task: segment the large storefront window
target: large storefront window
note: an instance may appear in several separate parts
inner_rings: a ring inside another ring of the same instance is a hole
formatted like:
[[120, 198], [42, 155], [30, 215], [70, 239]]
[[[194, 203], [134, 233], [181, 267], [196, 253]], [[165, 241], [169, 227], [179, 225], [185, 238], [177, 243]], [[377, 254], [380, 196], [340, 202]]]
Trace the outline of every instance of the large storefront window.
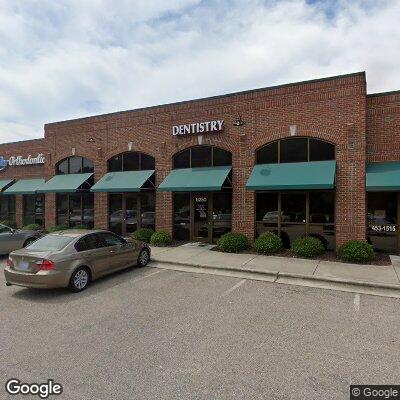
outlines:
[[23, 225], [36, 224], [43, 225], [45, 198], [43, 194], [33, 194], [31, 195], [23, 195]]
[[15, 212], [16, 208], [15, 203], [15, 195], [0, 195], [0, 221], [3, 223], [10, 225], [15, 226]]
[[[88, 191], [94, 182], [93, 175], [74, 193], [56, 193], [56, 221], [57, 225], [61, 225], [69, 227], [83, 226], [89, 228], [93, 228], [94, 224], [94, 195]], [[94, 173], [94, 166], [92, 160], [79, 156], [74, 156], [63, 160], [56, 165], [56, 175], [70, 174]]]
[[[140, 228], [149, 228], [155, 230], [155, 205], [156, 201], [154, 175], [144, 184], [139, 192], [131, 193], [109, 193], [109, 226], [110, 230], [116, 233], [124, 235], [129, 234]], [[135, 152], [125, 152], [115, 156], [108, 161], [108, 166], [109, 172], [119, 172], [145, 170], [155, 170], [155, 161], [154, 157], [143, 153]]]
[[[335, 196], [334, 191], [294, 191], [286, 191], [264, 192], [260, 191], [256, 193], [256, 232], [257, 236], [266, 231], [272, 231], [280, 235], [286, 248], [297, 238], [307, 235], [317, 236], [323, 242], [326, 248], [335, 249], [335, 227], [334, 222]], [[267, 164], [322, 161], [335, 160], [335, 147], [330, 143], [318, 139], [301, 137], [283, 139], [273, 142], [262, 147], [256, 153], [256, 164]]]
[[[232, 221], [232, 200], [231, 175], [229, 173], [227, 185], [223, 185], [220, 192], [181, 192], [173, 194], [173, 222], [174, 238], [178, 240], [182, 240], [205, 241], [210, 242], [215, 241], [225, 233], [231, 231]], [[212, 146], [196, 146], [177, 153], [173, 158], [173, 169], [190, 168], [217, 167], [231, 166], [232, 162], [232, 157], [231, 153], [223, 149]]]
[[334, 210], [335, 198], [333, 191], [311, 191], [307, 192], [258, 192], [256, 195], [256, 201], [257, 235], [270, 231], [279, 234], [285, 247], [289, 247], [293, 240], [306, 235], [310, 235], [318, 237], [328, 249], [334, 249], [335, 245], [334, 218]]
[[367, 230], [369, 242], [373, 245], [376, 250], [391, 253], [398, 253], [398, 204], [399, 194], [395, 192], [372, 192], [367, 194], [367, 212], [368, 226]]
[[93, 193], [73, 193], [69, 194], [56, 194], [57, 210], [57, 224], [69, 227], [84, 226], [88, 228], [93, 228], [94, 224], [94, 197]]
[[327, 248], [334, 248], [335, 244], [334, 235], [334, 192], [260, 192], [256, 194], [257, 222], [257, 236], [267, 231], [272, 231], [280, 235], [284, 243], [285, 247], [289, 247], [292, 241], [307, 234], [319, 237], [323, 242]]

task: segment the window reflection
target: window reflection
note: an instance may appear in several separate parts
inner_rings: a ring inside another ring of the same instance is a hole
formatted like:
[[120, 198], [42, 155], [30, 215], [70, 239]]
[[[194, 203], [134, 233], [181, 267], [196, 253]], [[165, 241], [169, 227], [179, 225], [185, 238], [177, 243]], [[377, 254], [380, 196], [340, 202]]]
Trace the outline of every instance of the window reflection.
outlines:
[[56, 194], [56, 206], [57, 214], [56, 219], [58, 225], [64, 225], [68, 227], [83, 226], [89, 228], [93, 228], [94, 224], [94, 197], [93, 193], [78, 193], [64, 194]]
[[9, 224], [14, 225], [15, 225], [15, 195], [0, 195], [0, 220]]
[[148, 155], [143, 153], [137, 152], [125, 152], [117, 155], [108, 160], [108, 171], [111, 172], [129, 171], [146, 170], [151, 170], [155, 169], [155, 161], [154, 157]]
[[335, 160], [335, 146], [328, 142], [322, 140], [311, 138], [299, 138], [288, 138], [279, 140], [266, 145], [257, 150], [256, 155], [256, 160], [257, 164], [281, 163], [315, 161]]
[[190, 240], [190, 193], [173, 193], [173, 200], [174, 212], [173, 217], [174, 233], [174, 237], [178, 240]]
[[56, 174], [65, 174], [88, 173], [94, 173], [94, 167], [93, 162], [89, 159], [82, 157], [77, 156], [73, 156], [65, 159], [57, 164], [56, 170]]
[[36, 224], [43, 225], [44, 209], [44, 194], [39, 194], [37, 195], [23, 195], [23, 225]]
[[398, 222], [397, 219], [397, 193], [393, 192], [375, 192], [367, 194], [367, 207], [368, 229], [368, 239], [377, 251], [382, 251], [396, 253], [397, 249]]
[[222, 166], [227, 166], [232, 165], [232, 155], [229, 151], [213, 146], [197, 146], [184, 150], [174, 155], [173, 160], [173, 169], [184, 168], [195, 168], [199, 167]]
[[213, 239], [216, 239], [220, 237], [224, 234], [230, 232], [232, 227], [232, 196], [231, 192], [219, 192], [213, 194], [213, 208], [212, 212], [213, 226]]

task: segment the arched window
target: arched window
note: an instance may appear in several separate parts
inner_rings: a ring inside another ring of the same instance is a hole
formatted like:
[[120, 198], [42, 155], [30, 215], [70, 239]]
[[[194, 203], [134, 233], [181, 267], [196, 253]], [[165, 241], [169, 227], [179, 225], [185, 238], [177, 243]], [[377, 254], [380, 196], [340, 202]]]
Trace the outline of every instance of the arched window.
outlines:
[[230, 152], [215, 146], [195, 146], [184, 150], [178, 153], [173, 156], [173, 169], [184, 168], [195, 168], [199, 167], [222, 166], [227, 166], [232, 165], [232, 155]]
[[335, 160], [335, 146], [328, 142], [319, 139], [302, 137], [297, 137], [295, 138], [286, 138], [268, 144], [258, 149], [256, 153], [256, 164], [263, 164], [280, 163], [299, 162], [316, 161]]
[[155, 169], [155, 159], [151, 156], [144, 153], [136, 152], [125, 152], [117, 155], [108, 160], [108, 171], [111, 172], [127, 171], [146, 170], [151, 170]]
[[56, 167], [56, 175], [65, 174], [90, 173], [94, 173], [94, 167], [93, 162], [89, 159], [84, 157], [76, 156], [71, 156], [59, 162]]

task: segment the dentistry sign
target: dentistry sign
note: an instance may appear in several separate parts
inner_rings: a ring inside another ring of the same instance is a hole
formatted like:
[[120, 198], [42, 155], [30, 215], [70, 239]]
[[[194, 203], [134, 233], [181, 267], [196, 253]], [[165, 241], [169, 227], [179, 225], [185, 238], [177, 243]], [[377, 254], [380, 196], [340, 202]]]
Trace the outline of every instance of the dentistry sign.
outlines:
[[190, 134], [217, 133], [223, 131], [224, 120], [211, 120], [213, 121], [199, 122], [182, 125], [176, 125], [172, 127], [172, 135], [174, 136]]
[[44, 155], [41, 153], [36, 156], [37, 157], [32, 157], [32, 155], [28, 155], [25, 159], [22, 155], [10, 156], [7, 160], [6, 158], [5, 160], [3, 156], [0, 156], [0, 171], [6, 170], [7, 166], [18, 166], [16, 167], [23, 166], [45, 164], [45, 159]]

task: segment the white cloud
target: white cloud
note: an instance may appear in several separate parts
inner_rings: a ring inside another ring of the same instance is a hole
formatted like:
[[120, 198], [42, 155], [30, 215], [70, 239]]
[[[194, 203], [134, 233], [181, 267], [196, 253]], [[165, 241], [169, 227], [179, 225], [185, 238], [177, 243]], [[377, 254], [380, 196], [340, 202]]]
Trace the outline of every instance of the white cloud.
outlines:
[[78, 117], [200, 97], [344, 73], [366, 70], [369, 92], [400, 89], [399, 61], [400, 26], [397, 22], [400, 14], [400, 0], [317, 1], [313, 3], [300, 0], [265, 1], [259, 0], [169, 0], [132, 1], [128, 0], [26, 0], [22, 2], [0, 0], [0, 142], [42, 136], [43, 123]]

